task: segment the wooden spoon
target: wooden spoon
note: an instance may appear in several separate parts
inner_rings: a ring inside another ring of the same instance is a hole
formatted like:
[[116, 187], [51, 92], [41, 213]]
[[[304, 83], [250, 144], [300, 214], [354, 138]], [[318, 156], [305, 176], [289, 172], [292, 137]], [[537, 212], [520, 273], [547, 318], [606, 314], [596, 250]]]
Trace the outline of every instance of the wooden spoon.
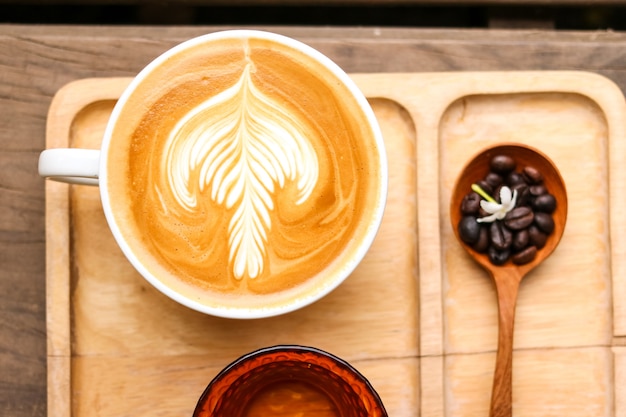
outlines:
[[[549, 256], [559, 243], [564, 230], [567, 214], [567, 196], [564, 182], [558, 170], [549, 158], [539, 151], [521, 144], [503, 144], [485, 150], [474, 157], [462, 171], [454, 187], [450, 204], [450, 215], [452, 226], [463, 247], [479, 264], [489, 272], [496, 286], [499, 316], [498, 325], [498, 345], [492, 392], [490, 411], [490, 417], [512, 417], [512, 375], [513, 337], [515, 310], [519, 286], [525, 275]], [[457, 226], [463, 215], [460, 209], [463, 198], [471, 189], [472, 184], [484, 178], [488, 172], [491, 159], [497, 155], [508, 155], [516, 161], [518, 171], [527, 166], [531, 166], [542, 172], [547, 190], [554, 196], [557, 202], [556, 210], [552, 214], [555, 226], [544, 247], [538, 251], [535, 259], [524, 265], [515, 265], [509, 259], [504, 265], [496, 266], [491, 263], [487, 255], [475, 251], [460, 239]]]

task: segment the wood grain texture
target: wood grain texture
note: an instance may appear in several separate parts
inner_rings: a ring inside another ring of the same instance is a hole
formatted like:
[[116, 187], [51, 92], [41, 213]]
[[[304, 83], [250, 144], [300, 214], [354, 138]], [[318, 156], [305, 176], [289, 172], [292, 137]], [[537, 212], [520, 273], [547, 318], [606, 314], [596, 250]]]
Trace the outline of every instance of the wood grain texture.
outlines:
[[[415, 197], [414, 132], [401, 108], [388, 101], [373, 98], [372, 105], [384, 122], [381, 127], [388, 140], [388, 153], [394, 164], [390, 171], [390, 181], [396, 185], [389, 191], [388, 208], [381, 230], [366, 259], [339, 289], [308, 308], [283, 316], [261, 320], [226, 320], [201, 314], [176, 304], [147, 284], [128, 263], [115, 243], [105, 221], [97, 188], [47, 183], [48, 205], [47, 234], [50, 239], [48, 247], [48, 324], [49, 348], [54, 359], [66, 356], [70, 361], [49, 366], [49, 376], [67, 381], [65, 392], [54, 389], [50, 394], [49, 413], [56, 416], [125, 414], [148, 415], [152, 408], [141, 407], [153, 401], [132, 387], [146, 386], [152, 398], [160, 402], [163, 413], [178, 414], [193, 405], [206, 385], [219, 369], [246, 352], [278, 343], [290, 343], [316, 346], [359, 364], [360, 370], [375, 383], [390, 412], [395, 415], [405, 415], [416, 408], [417, 398], [414, 382], [418, 373], [417, 350], [418, 336], [415, 216]], [[106, 79], [77, 81], [61, 91], [52, 105], [47, 134], [49, 147], [71, 146], [93, 148], [98, 146], [114, 101], [109, 94], [119, 93], [129, 79]], [[112, 395], [135, 399], [123, 402], [109, 401]], [[175, 372], [162, 369], [162, 364], [177, 363]], [[390, 254], [383, 248], [396, 246], [404, 249]], [[49, 379], [49, 386], [55, 386], [59, 379]], [[137, 374], [149, 376], [146, 381]]]
[[[223, 28], [204, 27], [76, 27], [0, 25], [0, 107], [0, 202], [0, 321], [0, 416], [46, 416], [46, 369], [44, 183], [36, 174], [37, 155], [44, 146], [46, 115], [52, 96], [65, 84], [73, 80], [90, 77], [131, 76], [154, 57], [176, 43], [193, 36]], [[626, 92], [626, 34], [609, 32], [482, 31], [360, 28], [322, 28], [277, 27], [268, 29], [298, 38], [323, 51], [350, 72], [404, 72], [494, 70], [535, 70], [562, 69], [594, 71], [610, 78]], [[440, 358], [424, 362], [428, 369], [441, 369], [443, 365]], [[424, 388], [425, 392], [437, 391], [442, 385], [435, 382]]]
[[[423, 73], [417, 86], [406, 78], [402, 92], [391, 96], [412, 112], [417, 127], [418, 205], [420, 300], [420, 354], [431, 371], [438, 371], [432, 355], [443, 355], [444, 374], [422, 379], [443, 384], [430, 389], [435, 397], [423, 399], [422, 416], [478, 416], [487, 414], [497, 335], [496, 294], [483, 270], [464, 253], [447, 221], [451, 190], [463, 166], [479, 150], [502, 141], [523, 143], [541, 149], [557, 164], [567, 184], [570, 203], [566, 232], [556, 252], [539, 268], [533, 271], [520, 290], [515, 347], [517, 353], [514, 375], [513, 415], [560, 416], [564, 399], [579, 391], [592, 400], [582, 408], [568, 407], [567, 415], [608, 415], [621, 415], [622, 410], [614, 410], [614, 398], [605, 389], [611, 382], [613, 358], [607, 348], [620, 330], [624, 318], [619, 301], [624, 293], [620, 232], [625, 226], [623, 216], [608, 214], [621, 212], [619, 198], [609, 204], [589, 204], [623, 193], [619, 167], [612, 171], [610, 183], [604, 175], [609, 166], [620, 167], [624, 165], [624, 124], [619, 113], [624, 111], [624, 97], [618, 89], [604, 82], [592, 74], [576, 82], [574, 73], [558, 73], [560, 80], [551, 79], [549, 72], [536, 73], [502, 73], [472, 74], [441, 74], [430, 79]], [[600, 381], [581, 383], [589, 370], [575, 364], [589, 352], [593, 352], [593, 376], [600, 376]], [[376, 89], [365, 89], [368, 94], [391, 89], [389, 77], [376, 75], [367, 85]], [[550, 399], [531, 394], [541, 384], [552, 387]], [[554, 371], [540, 371], [550, 361], [554, 361]], [[427, 174], [439, 171], [439, 181], [433, 181]], [[488, 361], [477, 361], [485, 352], [490, 352]], [[529, 370], [521, 376], [516, 376], [516, 369]], [[432, 198], [436, 194], [441, 199], [439, 207]], [[405, 94], [415, 88], [421, 94]], [[612, 296], [605, 291], [612, 287]]]
[[[556, 209], [551, 215], [554, 227], [551, 233], [532, 260], [520, 265], [513, 261], [498, 265], [492, 264], [490, 256], [475, 250], [473, 245], [461, 244], [470, 256], [486, 270], [493, 281], [496, 289], [498, 310], [498, 341], [490, 410], [490, 417], [512, 417], [512, 377], [515, 312], [520, 284], [522, 280], [529, 272], [547, 259], [557, 246], [561, 238], [566, 224], [568, 203], [566, 187], [557, 167], [540, 150], [517, 145], [510, 145], [503, 143], [494, 147], [490, 147], [476, 155], [460, 173], [453, 188], [450, 200], [450, 222], [459, 242], [462, 242], [459, 225], [464, 215], [461, 210], [464, 199], [477, 181], [485, 178], [490, 169], [492, 158], [501, 155], [509, 156], [517, 166], [517, 171], [530, 167], [537, 169], [541, 174], [541, 182], [558, 203]], [[536, 123], [549, 130], [547, 124], [537, 116]], [[546, 140], [556, 140], [551, 135], [547, 135]], [[506, 136], [499, 139], [506, 142]], [[512, 111], [510, 117], [516, 117]]]
[[[317, 304], [289, 315], [255, 322], [209, 318], [178, 305], [147, 285], [127, 263], [108, 232], [96, 188], [47, 183], [49, 205], [48, 236], [58, 237], [48, 248], [48, 318], [48, 332], [53, 359], [67, 358], [50, 367], [49, 378], [51, 414], [60, 417], [117, 414], [132, 410], [142, 416], [145, 398], [165, 398], [175, 385], [185, 391], [160, 402], [165, 413], [179, 414], [195, 400], [190, 385], [200, 385], [237, 355], [275, 342], [316, 345], [354, 362], [375, 385], [392, 416], [480, 416], [488, 409], [497, 327], [495, 294], [483, 272], [463, 254], [449, 223], [450, 191], [463, 165], [471, 157], [467, 148], [478, 149], [503, 141], [524, 143], [545, 152], [559, 167], [566, 183], [576, 185], [569, 195], [570, 218], [561, 247], [532, 274], [520, 293], [519, 333], [515, 345], [513, 410], [517, 416], [552, 416], [621, 415], [622, 396], [612, 364], [617, 363], [610, 347], [626, 317], [620, 312], [624, 290], [622, 274], [626, 259], [614, 256], [623, 249], [624, 241], [607, 238], [625, 227], [626, 218], [615, 216], [623, 203], [620, 192], [626, 173], [611, 167], [622, 166], [626, 136], [626, 103], [620, 90], [607, 79], [588, 72], [513, 72], [499, 73], [352, 74], [371, 101], [383, 131], [390, 161], [390, 189], [388, 207], [381, 231], [364, 262], [344, 285]], [[67, 86], [57, 96], [51, 108], [48, 129], [48, 146], [97, 147], [115, 96], [130, 80], [123, 79], [86, 79]], [[533, 400], [538, 386], [551, 386], [551, 396]], [[585, 404], [568, 402], [568, 397], [585, 397]], [[131, 398], [119, 404], [105, 400], [116, 397]], [[160, 367], [168, 363], [177, 363], [171, 372]], [[139, 395], [137, 385], [151, 387]], [[601, 204], [585, 204], [589, 198]], [[70, 227], [65, 220], [71, 212]]]

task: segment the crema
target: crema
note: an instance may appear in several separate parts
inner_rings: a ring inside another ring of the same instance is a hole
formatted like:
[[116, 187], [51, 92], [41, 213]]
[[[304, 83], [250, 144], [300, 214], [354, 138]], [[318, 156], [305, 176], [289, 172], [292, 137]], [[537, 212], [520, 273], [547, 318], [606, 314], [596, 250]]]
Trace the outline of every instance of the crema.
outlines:
[[375, 148], [373, 128], [350, 91], [317, 61], [301, 51], [265, 38], [222, 39], [182, 50], [173, 58], [154, 67], [127, 101], [111, 137], [108, 186], [117, 223], [129, 234], [128, 244], [150, 271], [193, 298], [206, 292], [223, 304], [265, 304], [273, 298], [277, 304], [299, 293], [301, 288], [325, 285], [325, 276], [334, 274], [352, 254], [353, 242], [366, 234], [380, 195], [380, 149]]

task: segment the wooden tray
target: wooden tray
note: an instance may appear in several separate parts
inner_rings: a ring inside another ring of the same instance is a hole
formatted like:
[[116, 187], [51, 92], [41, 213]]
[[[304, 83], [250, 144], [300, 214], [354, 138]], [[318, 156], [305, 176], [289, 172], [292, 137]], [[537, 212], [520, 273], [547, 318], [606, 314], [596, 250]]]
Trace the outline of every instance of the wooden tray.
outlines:
[[[591, 73], [571, 72], [356, 74], [352, 76], [369, 98], [383, 129], [390, 163], [390, 184], [387, 210], [379, 235], [363, 263], [345, 283], [325, 299], [295, 313], [271, 319], [240, 321], [209, 317], [178, 305], [154, 290], [132, 269], [116, 246], [106, 224], [95, 187], [46, 183], [48, 379], [48, 416], [189, 416], [204, 387], [220, 369], [245, 352], [282, 342], [317, 346], [347, 359], [369, 378], [383, 399], [390, 416], [467, 417], [488, 415], [496, 342], [496, 296], [487, 274], [471, 261], [454, 238], [448, 219], [450, 189], [463, 164], [481, 148], [502, 141], [527, 143], [542, 150], [558, 164], [568, 188], [570, 213], [563, 240], [553, 255], [523, 282], [519, 297], [514, 358], [514, 416], [626, 416], [626, 217], [620, 213], [626, 199], [626, 105], [621, 91], [607, 79]], [[48, 119], [47, 146], [98, 148], [103, 129], [117, 97], [130, 79], [82, 79], [61, 89], [52, 102]]]

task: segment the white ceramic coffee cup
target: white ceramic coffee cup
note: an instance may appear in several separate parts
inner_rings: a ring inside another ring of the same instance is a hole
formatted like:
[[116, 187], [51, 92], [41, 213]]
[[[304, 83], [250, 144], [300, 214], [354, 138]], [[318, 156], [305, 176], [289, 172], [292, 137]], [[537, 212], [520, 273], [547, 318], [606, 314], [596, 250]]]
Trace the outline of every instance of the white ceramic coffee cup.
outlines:
[[[303, 307], [325, 296], [342, 283], [353, 271], [365, 255], [372, 243], [380, 225], [385, 205], [387, 188], [387, 163], [383, 139], [374, 114], [366, 99], [351, 78], [327, 57], [310, 47], [298, 41], [284, 36], [266, 32], [247, 30], [235, 30], [212, 33], [189, 40], [167, 51], [152, 62], [137, 75], [123, 93], [114, 108], [106, 128], [100, 150], [72, 149], [47, 149], [41, 153], [39, 161], [39, 175], [50, 179], [69, 183], [99, 186], [103, 209], [109, 226], [116, 241], [129, 261], [144, 278], [160, 291], [174, 300], [192, 309], [215, 316], [235, 318], [256, 318], [273, 316], [286, 313]], [[351, 100], [356, 100], [359, 110], [366, 119], [373, 133], [371, 145], [377, 148], [379, 184], [371, 216], [367, 220], [367, 231], [359, 236], [349, 257], [343, 260], [341, 268], [333, 272], [323, 285], [315, 288], [307, 288], [304, 293], [287, 302], [263, 306], [232, 305], [224, 306], [205, 301], [182, 292], [167, 283], [158, 276], [140, 260], [132, 246], [128, 242], [124, 228], [119, 225], [113, 213], [108, 179], [111, 166], [107, 164], [112, 134], [121, 115], [130, 110], [126, 108], [126, 104], [150, 73], [182, 51], [217, 39], [232, 38], [256, 38], [267, 39], [295, 49], [315, 60], [350, 92]]]

